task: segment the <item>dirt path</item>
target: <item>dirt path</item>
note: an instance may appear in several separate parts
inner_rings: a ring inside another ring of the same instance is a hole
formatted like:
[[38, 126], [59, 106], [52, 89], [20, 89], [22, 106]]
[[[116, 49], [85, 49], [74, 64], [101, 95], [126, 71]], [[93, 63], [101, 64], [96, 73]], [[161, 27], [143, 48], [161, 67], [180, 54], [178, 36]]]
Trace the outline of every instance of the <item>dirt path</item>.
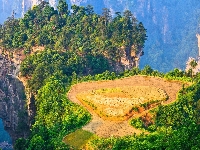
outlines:
[[[74, 85], [68, 93], [68, 97], [72, 102], [76, 103], [85, 107], [76, 97], [77, 94], [84, 91], [100, 89], [101, 88], [109, 88], [125, 86], [150, 86], [163, 89], [168, 94], [169, 98], [169, 99], [162, 104], [166, 104], [164, 105], [174, 102], [176, 99], [177, 92], [181, 89], [183, 84], [182, 82], [174, 81], [168, 81], [161, 78], [156, 77], [142, 76], [132, 76], [134, 77], [130, 77], [116, 80], [89, 82], [85, 82]], [[92, 117], [92, 121], [82, 128], [85, 130], [87, 130], [98, 135], [102, 137], [119, 136], [131, 135], [134, 133], [138, 134], [143, 132], [142, 131], [131, 126], [128, 121], [114, 121], [104, 120], [97, 115], [93, 110], [87, 107], [85, 108], [91, 113]], [[140, 114], [132, 117], [139, 117], [143, 115], [145, 113], [149, 111], [150, 110], [147, 110]]]

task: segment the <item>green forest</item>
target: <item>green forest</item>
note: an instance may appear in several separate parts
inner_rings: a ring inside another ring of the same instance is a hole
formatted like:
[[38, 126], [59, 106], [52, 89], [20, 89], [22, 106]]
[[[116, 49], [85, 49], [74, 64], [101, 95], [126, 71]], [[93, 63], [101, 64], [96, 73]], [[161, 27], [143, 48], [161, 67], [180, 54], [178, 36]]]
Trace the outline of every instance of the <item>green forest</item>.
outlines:
[[[95, 14], [92, 6], [83, 7], [74, 5], [69, 9], [65, 1], [60, 0], [56, 10], [47, 3], [48, 2], [43, 1], [37, 6], [35, 6], [26, 13], [23, 18], [16, 19], [14, 14], [6, 20], [4, 24], [0, 26], [0, 32], [1, 46], [9, 51], [11, 58], [13, 51], [21, 51], [23, 50], [25, 54], [30, 54], [34, 46], [42, 46], [48, 49], [53, 49], [60, 52], [63, 52], [64, 57], [68, 59], [68, 65], [73, 71], [67, 71], [69, 74], [74, 71], [78, 74], [91, 74], [100, 73], [111, 68], [113, 63], [120, 61], [121, 55], [120, 47], [126, 47], [124, 48], [134, 47], [134, 52], [136, 52], [143, 47], [146, 39], [146, 30], [141, 22], [138, 22], [132, 13], [128, 10], [123, 13], [117, 12], [116, 17], [112, 18], [110, 10], [105, 8], [103, 11], [102, 15]], [[77, 67], [72, 67], [73, 63]]]
[[[133, 14], [128, 10], [122, 13], [117, 12], [113, 18], [109, 9], [104, 8], [101, 16], [94, 12], [92, 6], [83, 7], [74, 5], [69, 8], [67, 4], [64, 0], [60, 0], [56, 10], [43, 0], [39, 5], [35, 6], [26, 13], [23, 18], [16, 19], [14, 15], [8, 18], [0, 28], [0, 46], [4, 53], [8, 52], [12, 59], [14, 51], [22, 51], [27, 56], [20, 65], [20, 76], [27, 79], [28, 90], [35, 95], [36, 113], [35, 119], [30, 130], [30, 134], [27, 139], [21, 138], [15, 142], [14, 149], [19, 150], [58, 150], [73, 149], [70, 145], [66, 145], [63, 141], [63, 137], [75, 131], [85, 125], [91, 120], [91, 116], [85, 108], [71, 102], [66, 96], [71, 86], [77, 83], [83, 82], [105, 80], [114, 80], [136, 75], [142, 75], [155, 76], [171, 80], [180, 80], [194, 83], [185, 89], [184, 85], [178, 96], [176, 102], [166, 106], [161, 105], [154, 110], [154, 123], [146, 127], [141, 120], [131, 120], [130, 124], [135, 127], [149, 131], [149, 134], [134, 135], [117, 138], [112, 137], [108, 138], [96, 138], [89, 143], [93, 149], [134, 149], [138, 150], [155, 149], [191, 149], [195, 150], [200, 148], [200, 127], [199, 123], [200, 111], [200, 74], [193, 75], [192, 70], [186, 72], [175, 69], [165, 74], [154, 70], [149, 65], [143, 69], [135, 68], [121, 72], [113, 72], [113, 65], [121, 59], [121, 47], [134, 47], [136, 52], [143, 47], [147, 38], [146, 34], [146, 30], [141, 22], [137, 21]], [[32, 53], [34, 46], [41, 46], [45, 48], [43, 51]]]

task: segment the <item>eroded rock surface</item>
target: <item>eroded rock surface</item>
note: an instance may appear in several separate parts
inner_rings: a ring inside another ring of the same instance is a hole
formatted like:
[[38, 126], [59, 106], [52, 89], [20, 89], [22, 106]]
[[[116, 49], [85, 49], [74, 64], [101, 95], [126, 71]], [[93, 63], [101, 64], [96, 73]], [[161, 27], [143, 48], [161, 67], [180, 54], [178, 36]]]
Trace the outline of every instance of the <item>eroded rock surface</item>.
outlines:
[[14, 143], [17, 138], [22, 137], [26, 137], [28, 134], [29, 129], [28, 122], [28, 114], [25, 107], [26, 101], [26, 96], [25, 96], [23, 83], [16, 77], [17, 71], [16, 73], [17, 66], [13, 63], [1, 55], [0, 56], [0, 118], [2, 119], [4, 126], [5, 130], [9, 133], [12, 139], [13, 143]]

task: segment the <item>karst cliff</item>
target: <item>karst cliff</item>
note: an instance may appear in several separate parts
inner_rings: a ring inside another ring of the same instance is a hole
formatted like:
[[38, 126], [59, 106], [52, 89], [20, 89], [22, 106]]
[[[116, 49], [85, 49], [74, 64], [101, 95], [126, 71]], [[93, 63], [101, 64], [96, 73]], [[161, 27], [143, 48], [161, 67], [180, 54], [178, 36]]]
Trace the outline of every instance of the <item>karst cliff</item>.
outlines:
[[16, 70], [17, 66], [12, 62], [1, 55], [0, 56], [0, 118], [2, 119], [4, 126], [5, 130], [9, 133], [13, 142], [14, 143], [16, 139], [22, 137], [26, 137], [28, 134], [29, 130], [29, 126], [30, 120], [28, 116], [27, 106], [26, 101], [26, 97], [23, 83], [16, 77]]

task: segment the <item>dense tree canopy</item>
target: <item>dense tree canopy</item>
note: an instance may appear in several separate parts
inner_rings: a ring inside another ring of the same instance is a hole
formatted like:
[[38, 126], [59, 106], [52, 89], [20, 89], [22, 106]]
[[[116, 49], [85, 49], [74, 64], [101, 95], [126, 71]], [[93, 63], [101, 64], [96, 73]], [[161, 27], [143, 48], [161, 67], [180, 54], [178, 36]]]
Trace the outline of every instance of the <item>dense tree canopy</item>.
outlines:
[[[28, 50], [29, 53], [32, 46], [43, 46], [55, 49], [64, 52], [69, 51], [74, 53], [79, 56], [90, 59], [92, 58], [96, 62], [107, 59], [111, 61], [116, 61], [120, 56], [120, 50], [121, 46], [128, 47], [134, 46], [134, 50], [136, 51], [142, 48], [146, 39], [146, 30], [141, 22], [138, 22], [137, 20], [130, 11], [126, 10], [123, 14], [117, 13], [116, 17], [112, 18], [110, 10], [105, 8], [103, 11], [102, 15], [95, 14], [91, 5], [87, 6], [87, 7], [72, 5], [70, 10], [68, 7], [68, 4], [64, 0], [60, 0], [56, 10], [47, 3], [49, 2], [42, 1], [39, 5], [35, 6], [26, 13], [23, 18], [17, 19], [11, 17], [1, 26], [0, 35], [0, 42], [2, 47], [9, 48], [12, 52], [15, 50]], [[97, 57], [102, 57], [99, 61]]]
[[[74, 5], [69, 9], [67, 4], [64, 0], [60, 0], [56, 10], [43, 0], [39, 5], [35, 6], [26, 13], [23, 18], [15, 19], [14, 16], [8, 19], [0, 28], [0, 45], [2, 49], [12, 54], [15, 51], [23, 51], [27, 55], [26, 59], [22, 61], [20, 69], [20, 75], [27, 78], [29, 92], [35, 93], [36, 115], [31, 131], [31, 136], [27, 139], [18, 139], [15, 145], [15, 149], [63, 149], [69, 149], [61, 140], [67, 134], [87, 123], [91, 115], [82, 108], [70, 102], [66, 97], [66, 93], [71, 84], [78, 82], [78, 77], [89, 74], [97, 74], [106, 71], [104, 74], [95, 76], [97, 80], [104, 76], [113, 79], [117, 76], [113, 72], [111, 77], [108, 71], [110, 69], [112, 62], [118, 61], [121, 56], [120, 50], [122, 46], [127, 47], [135, 46], [135, 52], [144, 46], [146, 38], [146, 31], [142, 24], [137, 21], [130, 11], [126, 11], [123, 15], [119, 14], [113, 19], [109, 10], [104, 8], [102, 16], [95, 13], [92, 6], [83, 7]], [[39, 52], [32, 54], [32, 49], [36, 46], [41, 46], [46, 47], [44, 51]]]

